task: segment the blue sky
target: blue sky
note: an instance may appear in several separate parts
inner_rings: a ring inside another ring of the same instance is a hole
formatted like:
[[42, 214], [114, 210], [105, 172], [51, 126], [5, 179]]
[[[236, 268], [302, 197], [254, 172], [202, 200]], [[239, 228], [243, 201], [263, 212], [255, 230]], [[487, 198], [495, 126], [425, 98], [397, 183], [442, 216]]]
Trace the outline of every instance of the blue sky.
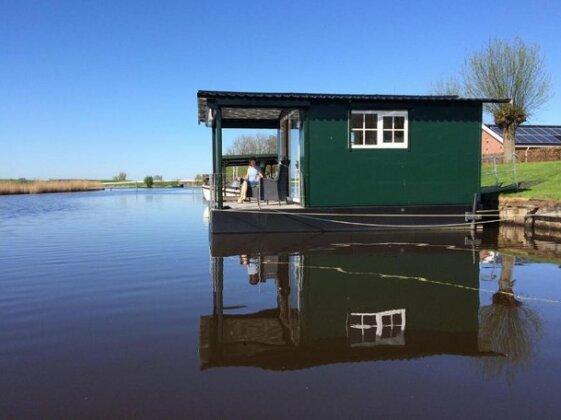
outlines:
[[123, 170], [136, 180], [150, 174], [160, 174], [168, 179], [192, 176], [210, 169], [211, 132], [196, 120], [196, 90], [305, 91], [320, 92], [422, 94], [429, 90], [432, 81], [458, 73], [467, 54], [483, 46], [490, 37], [510, 38], [516, 36], [542, 46], [552, 78], [554, 97], [530, 122], [545, 124], [561, 124], [561, 48], [557, 45], [561, 36], [561, 3], [557, 1], [390, 1], [303, 1], [295, 2], [251, 1], [50, 1], [0, 0], [0, 178], [13, 177], [44, 178], [107, 178]]

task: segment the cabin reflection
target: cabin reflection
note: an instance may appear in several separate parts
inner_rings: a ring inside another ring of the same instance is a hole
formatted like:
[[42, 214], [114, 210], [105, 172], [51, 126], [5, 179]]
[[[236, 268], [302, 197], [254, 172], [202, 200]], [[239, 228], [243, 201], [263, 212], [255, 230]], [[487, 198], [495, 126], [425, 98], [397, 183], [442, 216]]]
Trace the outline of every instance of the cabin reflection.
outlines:
[[349, 243], [330, 236], [303, 247], [300, 241], [298, 253], [291, 253], [286, 246], [273, 255], [259, 255], [242, 246], [237, 254], [247, 269], [250, 282], [252, 274], [257, 274], [259, 281], [275, 282], [277, 302], [276, 307], [249, 314], [225, 313], [223, 294], [224, 274], [224, 255], [210, 257], [214, 296], [213, 314], [201, 317], [200, 332], [200, 361], [202, 369], [224, 366], [252, 366], [276, 370], [298, 369], [332, 363], [417, 358], [442, 354], [474, 356], [493, 353], [489, 350], [481, 351], [478, 344], [479, 326], [479, 254], [466, 248], [464, 236], [456, 234], [428, 242], [422, 241], [418, 236], [405, 238], [353, 237]]

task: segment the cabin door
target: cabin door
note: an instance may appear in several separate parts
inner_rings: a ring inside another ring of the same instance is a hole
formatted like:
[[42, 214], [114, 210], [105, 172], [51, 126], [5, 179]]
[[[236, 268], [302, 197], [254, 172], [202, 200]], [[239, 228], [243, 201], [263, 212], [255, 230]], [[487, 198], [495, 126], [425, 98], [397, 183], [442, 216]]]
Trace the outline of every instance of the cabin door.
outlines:
[[301, 202], [301, 151], [300, 147], [301, 139], [301, 128], [300, 113], [297, 111], [293, 111], [288, 116], [288, 138], [289, 158], [290, 162], [289, 169], [289, 199], [294, 202], [299, 203]]

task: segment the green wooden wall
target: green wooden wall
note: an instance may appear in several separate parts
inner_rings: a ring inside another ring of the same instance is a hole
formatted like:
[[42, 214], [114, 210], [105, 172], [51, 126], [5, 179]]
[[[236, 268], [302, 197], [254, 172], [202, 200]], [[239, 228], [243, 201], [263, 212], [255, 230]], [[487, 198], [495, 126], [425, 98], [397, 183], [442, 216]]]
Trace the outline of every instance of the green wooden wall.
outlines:
[[[344, 255], [305, 255], [304, 270], [300, 300], [301, 304], [300, 311], [304, 341], [308, 343], [319, 340], [346, 337], [346, 316], [352, 312], [377, 312], [398, 309], [406, 309], [406, 331], [415, 331], [453, 333], [471, 333], [477, 338], [478, 327], [479, 293], [462, 287], [477, 288], [479, 283], [479, 261], [473, 261], [471, 253], [454, 251], [414, 252], [409, 251], [402, 253], [397, 249], [386, 253], [366, 255], [362, 254]], [[414, 280], [419, 277], [459, 287]]]
[[482, 108], [480, 103], [409, 103], [401, 102], [394, 104], [384, 102], [365, 105], [353, 109], [392, 110], [409, 110], [409, 149], [350, 149], [348, 141], [348, 114], [350, 107], [344, 104], [325, 105], [321, 104], [312, 105], [306, 113], [304, 126], [306, 139], [302, 165], [306, 207], [332, 207], [353, 206], [471, 204], [475, 193], [480, 191], [481, 124]]

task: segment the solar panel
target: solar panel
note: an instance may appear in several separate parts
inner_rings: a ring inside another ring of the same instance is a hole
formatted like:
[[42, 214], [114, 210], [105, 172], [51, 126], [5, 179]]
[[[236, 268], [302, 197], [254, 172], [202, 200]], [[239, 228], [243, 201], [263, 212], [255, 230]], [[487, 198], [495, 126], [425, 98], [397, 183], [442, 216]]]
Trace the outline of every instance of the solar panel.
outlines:
[[561, 135], [561, 127], [556, 126], [552, 126], [550, 127], [536, 127], [536, 129], [540, 131], [542, 134], [551, 135]]
[[[519, 145], [528, 145], [561, 146], [561, 126], [535, 126], [527, 125], [529, 126], [522, 125], [517, 128], [515, 142]], [[495, 133], [502, 137], [502, 131], [497, 125], [488, 125], [489, 128]]]

